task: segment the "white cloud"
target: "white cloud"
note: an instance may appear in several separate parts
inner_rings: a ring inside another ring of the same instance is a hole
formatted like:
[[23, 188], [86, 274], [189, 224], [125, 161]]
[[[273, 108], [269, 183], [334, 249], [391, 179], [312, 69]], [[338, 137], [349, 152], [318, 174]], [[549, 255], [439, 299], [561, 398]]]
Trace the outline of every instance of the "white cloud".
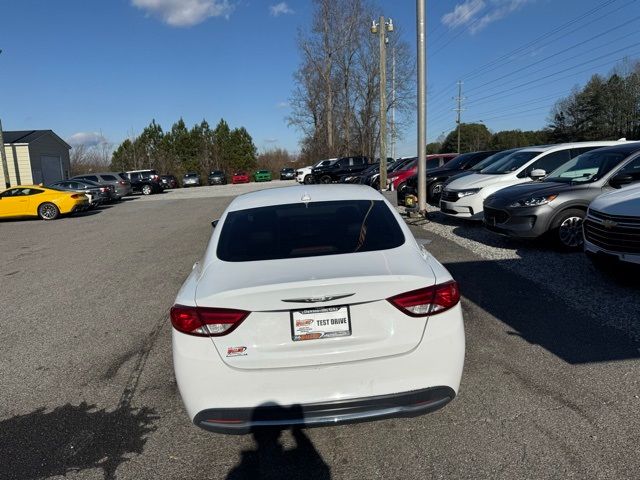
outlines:
[[455, 28], [472, 22], [480, 11], [484, 9], [486, 5], [483, 0], [466, 0], [462, 3], [458, 4], [454, 7], [454, 10], [444, 15], [441, 20], [444, 25], [451, 28]]
[[456, 28], [462, 26], [467, 26], [472, 35], [482, 30], [492, 23], [506, 17], [510, 14], [520, 9], [527, 4], [531, 3], [536, 0], [467, 0], [456, 5], [452, 11], [444, 15], [441, 20], [444, 25], [450, 28]]
[[285, 109], [289, 107], [289, 103], [285, 101], [281, 101], [276, 104], [276, 108], [281, 109]]
[[471, 26], [470, 30], [473, 35], [483, 29], [491, 23], [504, 18], [510, 14], [518, 10], [527, 4], [532, 2], [534, 0], [492, 0], [495, 7], [493, 10], [484, 15], [475, 23]]
[[263, 140], [265, 141], [263, 142], [268, 143], [277, 143], [278, 141], [278, 139], [276, 138], [267, 138]]
[[73, 146], [78, 146], [82, 145], [89, 146], [94, 146], [108, 143], [108, 141], [101, 133], [95, 132], [78, 132], [69, 137], [66, 142]]
[[228, 0], [131, 0], [132, 5], [144, 11], [149, 15], [155, 16], [161, 18], [163, 22], [171, 26], [178, 27], [189, 27], [200, 23], [212, 17], [223, 17], [228, 18], [234, 7], [230, 4]]
[[269, 7], [271, 15], [275, 17], [277, 17], [284, 14], [295, 14], [294, 10], [289, 7], [286, 2], [280, 2], [280, 3], [272, 5]]

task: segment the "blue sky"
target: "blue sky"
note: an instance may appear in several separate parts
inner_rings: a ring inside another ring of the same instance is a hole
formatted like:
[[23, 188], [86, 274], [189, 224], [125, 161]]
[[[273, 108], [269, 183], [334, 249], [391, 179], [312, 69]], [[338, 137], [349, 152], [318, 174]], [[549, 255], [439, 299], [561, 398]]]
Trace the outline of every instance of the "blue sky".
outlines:
[[[206, 118], [213, 125], [223, 116], [232, 126], [246, 126], [259, 149], [277, 146], [298, 150], [299, 132], [287, 125], [288, 101], [293, 87], [292, 76], [299, 62], [296, 46], [297, 29], [309, 26], [313, 9], [309, 0], [124, 0], [95, 1], [79, 0], [1, 0], [0, 61], [0, 117], [6, 130], [51, 129], [72, 142], [93, 140], [99, 133], [114, 144], [139, 131], [154, 118], [167, 130], [181, 115], [189, 125]], [[640, 58], [640, 39], [636, 33], [640, 18], [640, 0], [432, 0], [428, 2], [429, 60], [429, 141], [454, 128], [455, 81], [464, 79], [465, 110], [462, 121], [483, 121], [491, 130], [543, 128], [552, 102], [596, 72], [607, 73], [621, 57]], [[380, 11], [400, 25], [407, 41], [415, 47], [415, 1], [379, 0]], [[398, 155], [413, 155], [416, 150], [415, 126], [409, 126], [397, 148]]]

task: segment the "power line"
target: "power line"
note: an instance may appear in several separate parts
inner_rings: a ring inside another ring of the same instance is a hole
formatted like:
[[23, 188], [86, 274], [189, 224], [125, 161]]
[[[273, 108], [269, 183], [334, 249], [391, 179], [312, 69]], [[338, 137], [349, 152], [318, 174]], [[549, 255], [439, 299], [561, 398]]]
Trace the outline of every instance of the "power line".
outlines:
[[[555, 39], [550, 40], [537, 46], [537, 48], [542, 48], [560, 40], [596, 22], [602, 22], [602, 19], [626, 7], [632, 3], [634, 3], [638, 0], [631, 0], [631, 1], [623, 5], [616, 9], [609, 12], [604, 15], [594, 19], [577, 27], [570, 31]], [[506, 61], [491, 68], [486, 68], [479, 72], [473, 75], [466, 75], [464, 78], [468, 80], [474, 78], [480, 77], [485, 75], [500, 68], [506, 64]], [[606, 32], [609, 32], [615, 29], [625, 26], [640, 17], [636, 17], [636, 18], [619, 25]], [[579, 46], [589, 41], [602, 35], [600, 34], [575, 45]]]
[[[594, 62], [610, 56], [614, 54], [622, 52], [633, 47], [639, 46], [640, 42], [636, 42], [635, 44], [632, 44], [592, 59], [555, 72], [536, 79], [525, 82], [505, 90], [478, 98], [477, 100], [481, 100], [503, 94], [504, 92], [508, 92], [522, 87], [527, 86], [557, 75]], [[614, 60], [613, 62], [622, 61], [625, 57]], [[585, 71], [592, 71], [595, 67], [591, 67]], [[505, 85], [494, 87], [499, 89]], [[611, 64], [612, 62], [608, 62], [603, 65]], [[576, 73], [577, 74], [583, 71]]]
[[[618, 26], [612, 28], [600, 34], [566, 48], [554, 54], [548, 56], [528, 65], [515, 70], [501, 77], [503, 79], [521, 72], [555, 57], [603, 36], [628, 24], [635, 21], [640, 20], [640, 15]], [[633, 31], [614, 40], [595, 47], [591, 50], [577, 55], [578, 56], [591, 55], [593, 51], [613, 44], [631, 36], [637, 36], [637, 32]], [[482, 89], [484, 87], [493, 83], [493, 81], [488, 81], [469, 90], [470, 92]], [[553, 66], [560, 65], [556, 63], [543, 68], [548, 68]], [[575, 56], [571, 58], [577, 58]]]
[[[556, 34], [567, 27], [576, 23], [583, 19], [592, 15], [614, 3], [619, 0], [606, 0], [594, 8], [555, 28], [519, 47], [491, 61], [477, 67], [467, 74], [463, 75], [463, 79], [471, 79], [485, 73], [487, 69], [502, 62], [515, 54], [523, 51], [534, 45], [538, 42]], [[446, 86], [443, 90], [434, 94], [432, 102], [446, 92], [446, 89], [455, 84], [455, 81]], [[571, 33], [577, 32], [577, 29], [559, 37], [556, 41]], [[631, 0], [628, 4], [633, 3], [638, 0]], [[601, 20], [601, 17], [595, 20]], [[578, 28], [583, 28], [584, 26]]]
[[556, 34], [557, 33], [562, 31], [567, 27], [574, 24], [587, 17], [614, 3], [619, 0], [606, 0], [606, 1], [588, 11], [550, 31], [545, 33], [525, 44], [511, 51], [492, 61], [478, 67], [463, 78], [468, 79], [476, 74], [476, 72], [484, 70], [507, 59], [515, 54], [526, 50], [538, 42]]
[[[519, 80], [517, 79], [509, 81], [502, 84], [498, 84], [488, 89], [489, 91], [499, 89], [500, 91], [474, 99], [474, 103], [482, 100], [494, 97], [519, 88], [530, 85], [554, 76], [571, 71], [582, 66], [589, 64], [632, 48], [640, 45], [640, 41], [621, 48], [591, 59], [566, 68], [520, 84], [506, 89], [506, 91], [504, 88]], [[598, 68], [598, 65], [586, 70], [588, 71]], [[548, 68], [556, 66], [558, 64], [554, 64], [544, 68]], [[614, 61], [619, 61], [625, 59], [623, 58]], [[607, 65], [612, 62], [608, 62], [604, 65]], [[471, 90], [477, 90], [477, 87]], [[584, 73], [582, 71], [578, 73]]]

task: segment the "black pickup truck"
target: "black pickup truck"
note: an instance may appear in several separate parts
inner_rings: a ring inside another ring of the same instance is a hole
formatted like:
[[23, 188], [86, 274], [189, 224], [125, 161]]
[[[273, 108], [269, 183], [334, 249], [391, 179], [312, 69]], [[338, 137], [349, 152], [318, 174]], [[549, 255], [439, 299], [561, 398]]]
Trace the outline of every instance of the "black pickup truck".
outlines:
[[370, 163], [368, 158], [364, 156], [354, 156], [350, 157], [344, 157], [340, 158], [330, 165], [314, 168], [312, 169], [312, 173], [315, 183], [328, 183], [337, 182], [344, 175], [362, 172], [370, 166]]

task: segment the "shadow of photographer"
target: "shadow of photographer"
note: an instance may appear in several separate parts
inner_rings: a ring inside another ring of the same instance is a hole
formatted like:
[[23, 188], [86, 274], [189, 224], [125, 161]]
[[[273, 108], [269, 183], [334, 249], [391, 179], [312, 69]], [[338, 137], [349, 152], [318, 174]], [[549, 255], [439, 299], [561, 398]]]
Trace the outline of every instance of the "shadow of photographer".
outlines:
[[241, 462], [227, 475], [227, 480], [256, 479], [284, 479], [327, 480], [331, 478], [330, 469], [303, 430], [296, 426], [290, 428], [295, 444], [295, 448], [285, 449], [282, 440], [282, 434], [291, 427], [265, 425], [275, 419], [297, 420], [302, 424], [304, 416], [301, 406], [297, 405], [287, 408], [275, 404], [269, 403], [256, 408], [252, 416], [252, 423], [257, 424], [261, 423], [265, 426], [254, 427], [251, 432], [255, 442], [255, 448], [251, 450], [246, 450], [241, 453]]

